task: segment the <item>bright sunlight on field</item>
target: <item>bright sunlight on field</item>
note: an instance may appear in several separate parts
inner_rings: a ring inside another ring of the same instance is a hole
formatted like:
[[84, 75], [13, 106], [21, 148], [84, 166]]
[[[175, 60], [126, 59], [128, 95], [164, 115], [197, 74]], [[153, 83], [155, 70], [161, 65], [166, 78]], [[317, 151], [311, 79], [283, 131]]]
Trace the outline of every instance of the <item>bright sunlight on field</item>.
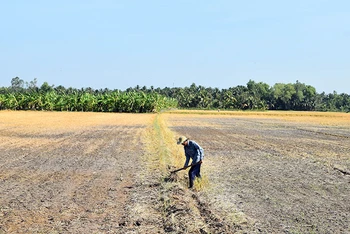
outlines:
[[[0, 233], [46, 233], [50, 232], [65, 233], [88, 233], [92, 232], [133, 233], [252, 233], [256, 232], [271, 233], [350, 233], [348, 222], [350, 198], [349, 176], [350, 172], [350, 125], [349, 114], [343, 113], [300, 112], [184, 111], [173, 111], [156, 114], [140, 114], [26, 111], [0, 111]], [[201, 170], [202, 180], [195, 181], [195, 190], [187, 189], [188, 169], [172, 173], [171, 171], [182, 167], [185, 159], [183, 146], [175, 144], [178, 135], [184, 135], [200, 144], [204, 149], [204, 159]]]

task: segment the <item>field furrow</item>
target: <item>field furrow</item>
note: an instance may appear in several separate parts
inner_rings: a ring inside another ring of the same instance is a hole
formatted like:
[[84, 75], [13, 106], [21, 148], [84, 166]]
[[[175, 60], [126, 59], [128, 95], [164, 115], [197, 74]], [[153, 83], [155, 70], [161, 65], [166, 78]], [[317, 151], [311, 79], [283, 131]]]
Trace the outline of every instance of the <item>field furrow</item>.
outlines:
[[[72, 128], [66, 128], [65, 123], [70, 121], [71, 113], [57, 113], [54, 120], [50, 118], [52, 113], [48, 113], [47, 119], [28, 119], [28, 126], [19, 127], [14, 135], [16, 142], [12, 143], [7, 136], [0, 135], [2, 143], [1, 147], [0, 182], [0, 212], [1, 216], [0, 231], [15, 233], [56, 232], [84, 233], [99, 232], [105, 232], [118, 229], [121, 224], [125, 207], [130, 198], [130, 187], [134, 184], [143, 144], [139, 140], [139, 136], [145, 128], [144, 124], [149, 117], [140, 115], [136, 118], [129, 116], [129, 120], [122, 119], [117, 115], [89, 115], [89, 122], [74, 122]], [[53, 126], [58, 118], [62, 124], [59, 128], [56, 124], [50, 131], [46, 128], [37, 128], [40, 122], [50, 122]], [[34, 113], [29, 112], [29, 116], [35, 117]], [[15, 116], [19, 114], [26, 115], [26, 113], [13, 113]], [[40, 139], [44, 139], [43, 144], [40, 144]], [[6, 141], [12, 145], [7, 147]], [[42, 114], [38, 113], [38, 117]]]
[[[179, 135], [184, 135], [198, 142], [204, 147], [206, 157], [203, 172], [208, 174], [212, 188], [208, 195], [215, 207], [223, 210], [223, 216], [231, 217], [234, 223], [243, 224], [247, 223], [265, 233], [308, 233], [312, 232], [321, 233], [343, 233], [350, 232], [349, 222], [350, 198], [350, 178], [334, 169], [335, 164], [341, 165], [345, 168], [350, 168], [349, 150], [350, 146], [350, 141], [347, 137], [350, 132], [349, 126], [325, 128], [312, 122], [299, 124], [278, 119], [233, 117], [181, 115], [169, 115], [167, 119], [171, 129]], [[200, 118], [202, 124], [197, 124]]]
[[[186, 113], [173, 111], [160, 114], [119, 114], [69, 112], [1, 111], [0, 120], [0, 233], [302, 233], [350, 233], [350, 123], [343, 114], [332, 120], [332, 113], [324, 114], [279, 113], [250, 112], [222, 113], [204, 112], [200, 114], [195, 111]], [[178, 135], [184, 135], [197, 142], [204, 148], [205, 156], [201, 171], [202, 180], [196, 181], [194, 190], [187, 189], [188, 170], [183, 170], [171, 175], [172, 170], [182, 167], [185, 160], [183, 146], [175, 144]]]

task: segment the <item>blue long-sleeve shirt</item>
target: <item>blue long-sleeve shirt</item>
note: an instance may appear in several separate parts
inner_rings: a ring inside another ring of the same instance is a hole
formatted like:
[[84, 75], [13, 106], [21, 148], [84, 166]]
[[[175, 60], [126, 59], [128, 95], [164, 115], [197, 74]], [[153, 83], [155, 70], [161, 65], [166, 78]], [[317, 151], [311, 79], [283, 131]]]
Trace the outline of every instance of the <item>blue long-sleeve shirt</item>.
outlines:
[[185, 167], [187, 167], [189, 163], [189, 160], [192, 159], [192, 164], [199, 162], [201, 160], [203, 160], [204, 156], [204, 152], [201, 146], [200, 146], [194, 141], [188, 140], [188, 143], [184, 148], [186, 159], [184, 166]]

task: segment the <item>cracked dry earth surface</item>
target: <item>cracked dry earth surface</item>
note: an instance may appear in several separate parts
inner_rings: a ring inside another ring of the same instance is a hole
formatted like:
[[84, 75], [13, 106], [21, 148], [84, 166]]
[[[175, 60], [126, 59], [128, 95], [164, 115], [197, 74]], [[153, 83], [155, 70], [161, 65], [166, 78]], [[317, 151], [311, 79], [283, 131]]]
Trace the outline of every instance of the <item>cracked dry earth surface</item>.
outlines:
[[339, 124], [335, 123], [325, 125], [322, 119], [314, 118], [296, 121], [280, 118], [274, 118], [243, 116], [182, 115], [167, 115], [167, 121], [170, 129], [195, 140], [205, 149], [205, 160], [203, 164], [203, 173], [208, 174], [211, 187], [208, 192], [211, 207], [235, 223], [241, 225], [243, 233], [350, 233], [350, 115], [345, 116], [343, 121]]
[[[348, 174], [350, 166], [350, 119], [343, 124], [326, 125], [316, 121], [298, 121], [267, 117], [178, 114], [162, 114], [166, 124], [176, 135], [185, 135], [198, 142], [205, 150], [205, 160], [202, 167], [202, 172], [210, 184], [201, 191], [188, 190], [186, 184], [186, 171], [178, 173], [177, 178], [169, 180], [157, 166], [159, 162], [158, 153], [146, 151], [148, 144], [155, 144], [147, 136], [155, 118], [155, 114], [80, 113], [60, 112], [16, 112], [0, 111], [0, 233], [350, 233], [350, 178]], [[167, 142], [156, 142], [157, 146], [162, 144], [166, 147]]]

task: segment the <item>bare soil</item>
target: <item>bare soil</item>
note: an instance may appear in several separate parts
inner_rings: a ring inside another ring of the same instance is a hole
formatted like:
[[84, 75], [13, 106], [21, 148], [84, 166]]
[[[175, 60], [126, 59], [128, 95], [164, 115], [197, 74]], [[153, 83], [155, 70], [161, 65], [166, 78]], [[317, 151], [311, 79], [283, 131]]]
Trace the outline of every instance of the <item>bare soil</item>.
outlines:
[[310, 118], [306, 121], [287, 121], [282, 118], [275, 118], [240, 116], [176, 115], [168, 115], [168, 121], [171, 129], [179, 134], [187, 136], [203, 146], [206, 154], [203, 172], [208, 174], [211, 187], [207, 194], [213, 212], [220, 213], [234, 223], [241, 225], [242, 232], [251, 233], [350, 233], [350, 175], [346, 172], [350, 172], [350, 115], [347, 123], [343, 124], [325, 125], [316, 118]]
[[130, 204], [135, 204], [131, 195], [133, 187], [137, 182], [137, 176], [142, 167], [140, 161], [144, 153], [141, 136], [152, 116], [148, 115], [73, 113], [25, 112], [0, 112], [0, 129], [0, 233], [108, 233], [125, 232], [131, 224], [128, 223], [126, 210]]
[[[1, 111], [0, 116], [0, 233], [350, 233], [350, 168], [350, 120], [343, 116], [332, 120], [328, 115], [308, 118], [264, 115], [245, 115], [233, 116], [222, 114], [202, 115], [166, 113], [161, 115], [170, 131], [163, 133], [155, 125], [158, 114], [127, 114], [44, 112], [15, 112]], [[201, 172], [210, 184], [199, 190], [187, 190], [187, 170], [172, 175], [169, 171], [179, 167], [173, 160], [180, 155], [180, 163], [184, 163], [183, 149], [175, 144], [176, 135], [185, 135], [199, 143], [205, 150], [205, 159]]]

